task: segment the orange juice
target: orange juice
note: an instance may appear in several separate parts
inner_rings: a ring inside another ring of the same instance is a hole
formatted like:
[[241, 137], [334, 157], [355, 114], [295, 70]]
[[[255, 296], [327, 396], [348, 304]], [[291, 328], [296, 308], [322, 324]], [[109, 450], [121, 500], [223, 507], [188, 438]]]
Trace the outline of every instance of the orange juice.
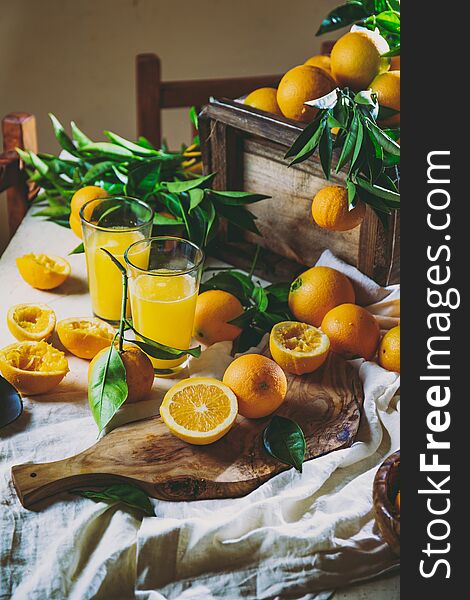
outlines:
[[[128, 231], [116, 229], [112, 230], [102, 230], [96, 229], [90, 232], [85, 245], [89, 287], [93, 311], [97, 317], [110, 321], [119, 321], [121, 314], [122, 290], [122, 274], [107, 254], [99, 248], [105, 248], [125, 266], [123, 255], [126, 249], [133, 243], [144, 238], [142, 233], [138, 231]], [[148, 257], [148, 250], [136, 258], [136, 264], [145, 268], [145, 262]]]
[[[129, 280], [133, 324], [136, 330], [154, 341], [179, 349], [186, 349], [190, 348], [198, 288], [197, 281], [189, 275], [165, 275], [172, 271], [162, 269], [157, 271], [149, 271]], [[186, 360], [186, 356], [176, 360], [160, 360], [150, 357], [155, 368], [162, 369], [172, 368], [181, 364]], [[135, 253], [132, 260], [136, 264]]]

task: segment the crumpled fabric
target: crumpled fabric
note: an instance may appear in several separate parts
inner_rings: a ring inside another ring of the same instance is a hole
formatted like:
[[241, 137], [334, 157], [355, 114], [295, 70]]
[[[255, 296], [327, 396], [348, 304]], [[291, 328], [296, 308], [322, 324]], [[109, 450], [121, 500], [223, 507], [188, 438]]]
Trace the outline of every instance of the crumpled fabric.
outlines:
[[[10, 466], [27, 462], [47, 462], [72, 456], [96, 442], [97, 430], [88, 408], [85, 385], [88, 362], [69, 355], [70, 372], [57, 389], [47, 395], [24, 398], [24, 414], [14, 423], [0, 430], [0, 596], [1, 600], [83, 600], [94, 599], [185, 600], [294, 598], [308, 600], [327, 600], [335, 588], [390, 571], [398, 562], [380, 537], [373, 518], [371, 489], [375, 471], [386, 456], [399, 447], [399, 375], [387, 372], [373, 362], [353, 361], [365, 388], [365, 402], [359, 433], [353, 445], [305, 463], [302, 475], [292, 469], [274, 477], [245, 498], [175, 503], [152, 500], [157, 517], [143, 519], [137, 511], [95, 502], [67, 493], [36, 505], [32, 511], [22, 508], [11, 481]], [[77, 243], [70, 231], [41, 221], [41, 238], [37, 236], [38, 219], [27, 216], [0, 261], [0, 280], [7, 283], [1, 295], [0, 346], [14, 342], [5, 324], [5, 313], [11, 305], [22, 302], [46, 302], [54, 308], [58, 318], [90, 315], [84, 255], [69, 256], [73, 275], [56, 293], [31, 289], [17, 274], [14, 258], [28, 252], [43, 252], [65, 256]], [[378, 317], [382, 329], [387, 329], [399, 320], [399, 286], [382, 289], [353, 268], [341, 262], [327, 251], [317, 264], [330, 264], [350, 276], [362, 301]], [[193, 359], [184, 375], [207, 375], [220, 377], [231, 360], [229, 343], [220, 343], [204, 351], [199, 359]], [[163, 395], [175, 380], [157, 379], [150, 400], [121, 409], [113, 425], [157, 414]]]

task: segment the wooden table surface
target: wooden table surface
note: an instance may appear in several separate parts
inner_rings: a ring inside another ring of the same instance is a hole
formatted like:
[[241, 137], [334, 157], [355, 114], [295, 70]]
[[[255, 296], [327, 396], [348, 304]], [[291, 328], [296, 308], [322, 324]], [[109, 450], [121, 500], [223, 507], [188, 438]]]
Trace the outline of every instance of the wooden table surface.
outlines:
[[[394, 572], [375, 580], [352, 585], [337, 591], [334, 595], [335, 600], [395, 600], [400, 597], [399, 584], [399, 575]], [[13, 273], [17, 271], [14, 262], [14, 258], [19, 255], [21, 247], [28, 248], [31, 244], [27, 238], [30, 228], [20, 228], [14, 239], [14, 252], [7, 250], [6, 254], [0, 258], [3, 273], [7, 275], [5, 279], [13, 278]], [[57, 297], [53, 303], [59, 319], [66, 315], [61, 314], [64, 301], [67, 300], [68, 310], [75, 304], [79, 305], [81, 299], [88, 292], [80, 286], [77, 280], [70, 282], [64, 294]], [[71, 232], [57, 227], [53, 234], [65, 241], [62, 253], [63, 257], [77, 245], [77, 240]], [[37, 222], [38, 238], [38, 251], [47, 251], [47, 237], [46, 233], [50, 231], [51, 224], [46, 224], [45, 231]], [[4, 316], [8, 307], [1, 302], [2, 307], [3, 321], [0, 325], [0, 334], [6, 329]], [[79, 263], [79, 258], [75, 256], [69, 257], [73, 267]], [[26, 220], [32, 219], [31, 215], [27, 215]], [[19, 286], [23, 285], [19, 281]]]

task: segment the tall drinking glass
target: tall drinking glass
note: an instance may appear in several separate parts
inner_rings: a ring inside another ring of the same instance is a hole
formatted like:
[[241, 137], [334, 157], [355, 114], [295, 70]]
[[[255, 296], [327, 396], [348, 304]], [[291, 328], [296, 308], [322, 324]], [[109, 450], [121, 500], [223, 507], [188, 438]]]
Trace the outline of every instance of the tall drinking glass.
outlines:
[[[121, 310], [122, 286], [122, 275], [109, 256], [100, 249], [104, 248], [112, 254], [124, 265], [124, 252], [130, 245], [151, 235], [153, 219], [153, 209], [145, 203], [137, 199], [124, 196], [113, 196], [107, 198], [95, 199], [85, 203], [80, 212], [87, 267], [89, 288], [93, 312], [98, 317], [116, 325], [119, 321]], [[143, 255], [134, 259], [141, 264], [146, 264], [148, 257]]]
[[[204, 253], [198, 246], [186, 240], [174, 237], [161, 236], [139, 241], [131, 245], [124, 254], [127, 267], [132, 317], [135, 329], [143, 335], [153, 340], [171, 347], [185, 350], [190, 347], [196, 303], [202, 271]], [[184, 357], [176, 360], [162, 360], [151, 358], [154, 367], [164, 374], [171, 374], [181, 370], [188, 358]], [[142, 266], [142, 257], [147, 257], [147, 264]]]

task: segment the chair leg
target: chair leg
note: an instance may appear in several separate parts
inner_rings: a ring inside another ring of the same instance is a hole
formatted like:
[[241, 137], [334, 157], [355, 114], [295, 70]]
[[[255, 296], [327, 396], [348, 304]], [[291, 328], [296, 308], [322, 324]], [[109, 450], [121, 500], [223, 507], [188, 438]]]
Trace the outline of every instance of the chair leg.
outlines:
[[159, 57], [154, 54], [140, 54], [136, 56], [136, 81], [137, 103], [137, 131], [139, 136], [144, 136], [159, 149], [161, 145], [161, 64]]
[[[17, 148], [30, 150], [37, 152], [37, 142], [36, 121], [34, 116], [28, 113], [18, 112], [6, 115], [2, 121], [2, 127], [4, 151], [13, 151]], [[7, 200], [9, 227], [10, 238], [14, 234], [27, 211], [30, 192], [28, 186], [24, 169], [20, 168], [18, 175], [15, 179], [14, 184], [6, 190]]]

